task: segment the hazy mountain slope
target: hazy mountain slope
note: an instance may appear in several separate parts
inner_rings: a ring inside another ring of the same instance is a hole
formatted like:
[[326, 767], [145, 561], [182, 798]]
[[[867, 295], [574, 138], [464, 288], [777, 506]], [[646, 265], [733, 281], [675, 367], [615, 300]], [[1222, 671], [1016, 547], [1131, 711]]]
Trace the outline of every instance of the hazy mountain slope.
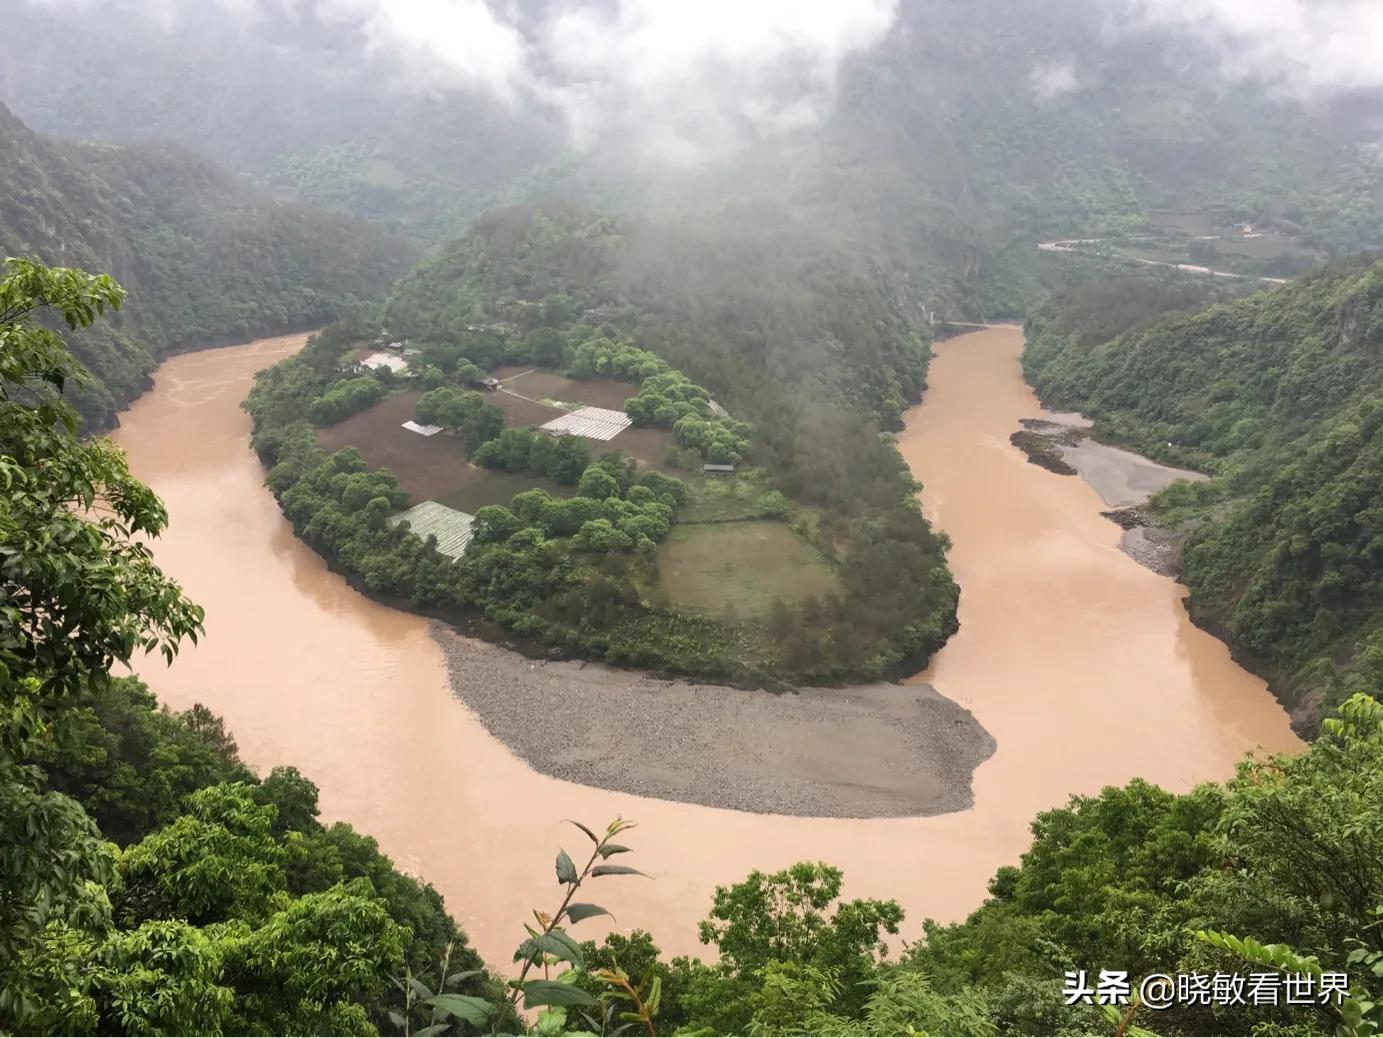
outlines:
[[1309, 104], [1250, 80], [1231, 82], [1219, 73], [1219, 57], [1210, 46], [1185, 35], [1130, 26], [1118, 17], [1123, 5], [1093, 0], [979, 0], [965, 4], [936, 1], [903, 4], [899, 25], [880, 47], [849, 64], [836, 113], [824, 129], [810, 189], [816, 211], [882, 243], [899, 270], [940, 255], [965, 279], [961, 303], [990, 316], [1020, 316], [1067, 273], [1033, 253], [1033, 243], [1044, 238], [1138, 228], [1150, 210], [1214, 210], [1239, 219], [1292, 218], [1309, 238], [1339, 255], [1383, 242], [1383, 176], [1375, 167], [1372, 148], [1383, 133], [1378, 97], [1343, 95]]
[[[261, 20], [246, 24], [215, 3], [196, 5], [196, 16], [167, 29], [124, 2], [46, 8], [15, 0], [5, 5], [6, 32], [0, 35], [0, 97], [37, 130], [73, 139], [129, 142], [163, 140], [176, 142], [304, 202], [404, 225], [424, 237], [460, 223], [490, 190], [547, 157], [553, 136], [534, 112], [520, 120], [490, 99], [407, 80], [409, 72], [363, 54], [360, 41], [310, 19], [301, 24], [264, 12]], [[100, 92], [101, 105], [90, 104], [93, 88]]]
[[[1348, 252], [1383, 235], [1383, 177], [1372, 169], [1370, 148], [1383, 134], [1378, 97], [1340, 94], [1308, 103], [1253, 79], [1227, 79], [1221, 55], [1206, 42], [1132, 20], [1129, 4], [1110, 0], [907, 0], [882, 43], [841, 63], [837, 103], [822, 123], [775, 135], [737, 122], [733, 139], [709, 148], [693, 167], [663, 162], [644, 149], [679, 113], [649, 112], [642, 126], [625, 125], [583, 152], [571, 152], [557, 112], [531, 96], [507, 104], [429, 76], [420, 64], [372, 50], [360, 29], [321, 19], [305, 4], [292, 20], [267, 4], [251, 22], [234, 18], [217, 4], [163, 26], [130, 0], [75, 5], [18, 3], [0, 47], [0, 95], [41, 130], [84, 139], [172, 139], [308, 200], [376, 219], [398, 220], [422, 237], [443, 240], [488, 199], [522, 200], [556, 194], [627, 212], [713, 214], [724, 203], [787, 205], [855, 251], [873, 249], [914, 288], [971, 311], [1018, 313], [1066, 269], [1031, 255], [1034, 239], [1136, 226], [1148, 209], [1216, 209], [1249, 217], [1290, 216], [1325, 245]], [[559, 6], [533, 1], [515, 6], [520, 26]], [[85, 101], [94, 85], [121, 116], [116, 122]]]
[[85, 417], [96, 426], [112, 425], [116, 412], [140, 391], [155, 359], [171, 351], [308, 327], [328, 321], [358, 300], [380, 294], [412, 254], [394, 237], [340, 217], [282, 204], [192, 154], [172, 146], [148, 145], [129, 147], [59, 144], [32, 132], [0, 106], [0, 253], [36, 257], [45, 262], [110, 272], [130, 293], [124, 312], [107, 329], [75, 337], [75, 347], [98, 380], [77, 398]]
[[1204, 469], [1218, 476], [1211, 483], [1173, 487], [1154, 501], [1166, 519], [1193, 524], [1182, 558], [1193, 616], [1224, 635], [1242, 656], [1271, 675], [1294, 702], [1310, 696], [1298, 719], [1309, 726], [1318, 714], [1320, 695], [1336, 701], [1363, 679], [1354, 671], [1378, 667], [1383, 651], [1378, 633], [1383, 616], [1383, 263], [1358, 262], [1328, 269], [1293, 285], [1108, 335], [1107, 313], [1128, 297], [1127, 286], [1106, 286], [1051, 305], [1032, 319], [1025, 368], [1047, 405], [1086, 410], [1105, 434], [1159, 458]]

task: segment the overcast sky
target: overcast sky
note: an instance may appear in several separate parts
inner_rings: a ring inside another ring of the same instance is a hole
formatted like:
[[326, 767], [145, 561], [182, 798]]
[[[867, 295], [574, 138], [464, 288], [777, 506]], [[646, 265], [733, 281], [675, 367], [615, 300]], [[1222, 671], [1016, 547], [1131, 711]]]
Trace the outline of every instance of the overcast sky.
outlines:
[[1317, 98], [1347, 90], [1383, 88], [1383, 0], [1127, 0], [1136, 13], [1150, 23], [1187, 29], [1218, 44], [1222, 72], [1228, 76], [1260, 79], [1307, 98]]
[[401, 82], [482, 91], [511, 106], [537, 103], [561, 112], [577, 146], [590, 148], [613, 140], [632, 141], [666, 161], [689, 166], [727, 150], [743, 138], [809, 127], [829, 114], [844, 60], [881, 42], [896, 22], [898, 0], [551, 0], [527, 5], [529, 16], [515, 2], [475, 0], [26, 0], [47, 7], [77, 7], [109, 2], [142, 11], [166, 27], [194, 24], [197, 11], [212, 2], [239, 16], [248, 27], [270, 15], [300, 20], [309, 14], [328, 24], [350, 28], [370, 55], [388, 61]]
[[[247, 26], [269, 14], [299, 20], [308, 12], [333, 25], [350, 28], [369, 54], [385, 62], [402, 80], [485, 92], [508, 105], [539, 103], [562, 112], [576, 145], [589, 148], [616, 141], [631, 142], [666, 161], [689, 166], [731, 149], [745, 138], [813, 126], [829, 113], [845, 61], [870, 50], [894, 31], [900, 0], [548, 0], [527, 5], [541, 14], [527, 17], [515, 0], [135, 0], [25, 0], [50, 7], [114, 3], [143, 10], [165, 25], [195, 24], [196, 12], [212, 1], [240, 17]], [[1132, 25], [1180, 28], [1216, 43], [1225, 76], [1259, 78], [1307, 99], [1359, 87], [1383, 87], [1383, 0], [1104, 0], [1111, 14], [1132, 15]], [[1059, 96], [1080, 87], [1080, 56], [1033, 67], [1031, 84], [1039, 97]], [[908, 4], [952, 0], [901, 0]]]

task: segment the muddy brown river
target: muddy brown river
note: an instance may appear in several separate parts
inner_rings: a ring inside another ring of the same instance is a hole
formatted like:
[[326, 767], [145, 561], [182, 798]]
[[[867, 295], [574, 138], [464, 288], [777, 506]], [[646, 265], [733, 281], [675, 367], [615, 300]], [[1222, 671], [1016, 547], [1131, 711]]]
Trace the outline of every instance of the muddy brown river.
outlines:
[[[666, 953], [696, 953], [695, 923], [705, 915], [714, 885], [809, 858], [842, 866], [848, 895], [896, 898], [907, 910], [904, 936], [915, 939], [925, 916], [956, 920], [978, 904], [996, 867], [1018, 860], [1034, 812], [1140, 775], [1175, 790], [1231, 775], [1235, 761], [1249, 749], [1294, 747], [1287, 716], [1259, 680], [1232, 663], [1224, 645], [1189, 624], [1177, 584], [1142, 568], [1116, 549], [1120, 529], [1100, 516], [1101, 500], [1084, 482], [1031, 466], [1007, 438], [1039, 406], [1019, 371], [1020, 330], [993, 327], [938, 344], [925, 403], [911, 412], [899, 445], [924, 486], [923, 507], [954, 541], [950, 561], [961, 586], [960, 631], [919, 678], [968, 708], [997, 739], [997, 752], [975, 772], [973, 810], [927, 818], [848, 820], [753, 815], [605, 792], [541, 776], [513, 757], [450, 693], [441, 652], [422, 619], [381, 606], [357, 594], [296, 539], [262, 482], [264, 474], [248, 446], [249, 419], [239, 408], [256, 371], [299, 349], [303, 335], [174, 357], [159, 370], [155, 388], [131, 408], [116, 436], [138, 474], [163, 496], [173, 521], [154, 551], [159, 561], [207, 611], [207, 637], [168, 668], [148, 660], [140, 672], [165, 703], [180, 709], [201, 701], [225, 717], [246, 760], [261, 769], [293, 763], [320, 786], [323, 815], [372, 834], [401, 867], [434, 883], [483, 956], [506, 967], [533, 907], [554, 907], [553, 855], [559, 843], [576, 852], [585, 841], [563, 818], [601, 825], [617, 815], [636, 820], [631, 861], [654, 877], [596, 880], [589, 895], [615, 912], [619, 929], [649, 928]], [[576, 934], [596, 937], [598, 929], [586, 922]]]

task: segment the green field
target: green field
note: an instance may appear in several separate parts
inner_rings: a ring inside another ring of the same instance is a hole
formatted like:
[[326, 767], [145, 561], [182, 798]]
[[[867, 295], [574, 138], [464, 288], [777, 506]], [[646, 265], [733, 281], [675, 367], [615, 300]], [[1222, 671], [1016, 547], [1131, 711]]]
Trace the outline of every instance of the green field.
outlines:
[[757, 519], [762, 513], [759, 503], [767, 488], [761, 481], [748, 478], [743, 475], [717, 476], [690, 475], [682, 477], [688, 488], [687, 496], [679, 512], [678, 521], [685, 523], [719, 522], [732, 519]]
[[795, 535], [785, 522], [770, 520], [675, 526], [660, 550], [659, 561], [663, 586], [673, 605], [721, 616], [734, 615], [744, 618], [766, 617], [775, 598], [790, 604], [809, 595], [821, 595], [837, 587], [833, 570], [811, 546]]

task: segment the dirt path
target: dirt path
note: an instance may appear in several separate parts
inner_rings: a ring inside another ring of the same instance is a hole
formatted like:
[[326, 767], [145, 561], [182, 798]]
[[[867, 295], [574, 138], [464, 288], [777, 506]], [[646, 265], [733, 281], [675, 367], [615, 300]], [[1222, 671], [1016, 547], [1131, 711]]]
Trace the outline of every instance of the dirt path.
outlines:
[[[1214, 269], [1200, 265], [1154, 260], [1142, 257], [1116, 255], [1117, 259], [1138, 264], [1176, 269], [1180, 272], [1236, 280], [1248, 280], [1277, 285], [1289, 284], [1289, 279], [1265, 276], [1254, 276]], [[1117, 239], [1103, 238], [1067, 239], [1038, 243], [1039, 251], [1089, 255], [1086, 247], [1099, 245]]]

